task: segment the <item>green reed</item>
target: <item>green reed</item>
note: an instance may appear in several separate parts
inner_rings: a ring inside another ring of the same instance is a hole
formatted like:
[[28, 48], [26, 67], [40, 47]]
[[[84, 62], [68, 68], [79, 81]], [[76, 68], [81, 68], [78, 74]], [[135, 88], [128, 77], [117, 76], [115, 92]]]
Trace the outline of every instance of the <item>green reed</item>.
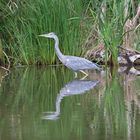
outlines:
[[[112, 56], [112, 60], [111, 60], [113, 64], [117, 63], [118, 51], [117, 45], [121, 45], [123, 37], [122, 39], [122, 37], [124, 24], [126, 19], [122, 18], [124, 17], [124, 2], [122, 1], [116, 1], [116, 0], [109, 3], [109, 8], [107, 8], [105, 13], [102, 13], [102, 17], [103, 15], [102, 19], [100, 14], [100, 22], [98, 23], [102, 23], [99, 25], [100, 33], [104, 42], [106, 48], [106, 52], [110, 51]], [[109, 15], [112, 14], [112, 16]], [[107, 2], [106, 3], [107, 5]]]
[[[3, 1], [2, 6], [0, 6], [0, 10], [3, 11], [3, 28], [1, 25], [3, 46], [6, 50], [7, 54], [10, 56], [13, 63], [28, 64], [36, 64], [34, 63], [48, 64], [57, 63], [53, 45], [53, 41], [50, 41], [46, 39], [39, 38], [38, 35], [47, 32], [56, 32], [59, 37], [60, 41], [60, 49], [65, 53], [73, 55], [80, 55], [82, 49], [80, 46], [82, 32], [81, 29], [81, 24], [83, 17], [83, 13], [84, 5], [81, 0], [73, 1], [62, 1], [58, 0], [58, 1], [53, 0], [49, 1], [43, 0], [39, 1], [35, 0], [30, 0], [28, 1], [16, 1], [7, 5], [7, 2]], [[9, 9], [11, 5], [12, 9]]]
[[[108, 0], [99, 1], [95, 0], [95, 1], [90, 0], [86, 1], [80, 0], [73, 0], [71, 1], [67, 0], [63, 1], [59, 0], [49, 0], [51, 1], [43, 0], [28, 0], [21, 1], [17, 0], [13, 1], [9, 1], [2, 0], [0, 3], [0, 15], [1, 19], [0, 24], [0, 39], [2, 42], [2, 47], [3, 49], [9, 57], [11, 62], [15, 65], [20, 64], [55, 64], [59, 62], [55, 54], [53, 44], [54, 46], [54, 42], [49, 40], [38, 37], [38, 35], [47, 32], [56, 32], [59, 37], [60, 41], [60, 47], [61, 51], [65, 54], [75, 55], [79, 56], [83, 54], [83, 50], [82, 45], [88, 36], [90, 31], [94, 26], [97, 32], [98, 36], [98, 42], [102, 41], [104, 44], [106, 52], [106, 61], [108, 56], [108, 51], [112, 56], [112, 63], [115, 64], [117, 63], [118, 49], [116, 46], [122, 44], [123, 36], [124, 35], [123, 28], [127, 18], [132, 18], [135, 14], [138, 1], [135, 2], [136, 6], [131, 2], [121, 0], [107, 1]], [[125, 10], [129, 14], [126, 16], [124, 16], [124, 8], [126, 3], [128, 3], [128, 9]], [[98, 43], [93, 41], [93, 46]]]
[[[91, 2], [91, 5], [90, 10], [95, 23], [97, 23], [98, 34], [100, 42], [102, 42], [104, 45], [106, 53], [105, 54], [106, 57], [105, 58], [107, 62], [109, 55], [111, 55], [111, 62], [113, 65], [117, 65], [118, 49], [117, 45], [118, 46], [123, 44], [123, 38], [125, 34], [124, 27], [126, 22], [128, 18], [130, 19], [135, 16], [137, 10], [138, 2], [139, 1], [135, 1], [135, 5], [133, 5], [134, 0], [130, 2], [126, 0], [124, 1], [121, 0], [117, 1], [118, 0], [110, 1], [104, 0], [101, 2], [95, 2], [98, 3], [98, 8], [97, 5], [95, 9], [94, 4], [94, 2]], [[127, 13], [127, 15], [124, 14]], [[128, 9], [127, 7], [128, 5]], [[138, 42], [137, 43], [138, 45]]]

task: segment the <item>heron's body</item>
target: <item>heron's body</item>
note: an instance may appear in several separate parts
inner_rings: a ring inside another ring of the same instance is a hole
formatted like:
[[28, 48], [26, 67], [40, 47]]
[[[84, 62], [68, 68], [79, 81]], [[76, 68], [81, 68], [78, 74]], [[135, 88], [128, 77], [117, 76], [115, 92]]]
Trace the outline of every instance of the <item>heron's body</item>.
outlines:
[[52, 32], [50, 33], [41, 35], [39, 35], [44, 37], [53, 38], [55, 41], [55, 51], [59, 59], [64, 65], [70, 69], [71, 69], [75, 72], [80, 71], [84, 73], [85, 74], [86, 74], [83, 70], [95, 69], [100, 70], [100, 68], [94, 63], [84, 58], [73, 56], [65, 55], [64, 56], [61, 52], [58, 46], [59, 46], [59, 40], [56, 34]]
[[62, 61], [65, 66], [71, 69], [76, 72], [77, 71], [84, 70], [95, 69], [100, 70], [100, 68], [96, 65], [90, 61], [84, 58], [73, 56], [69, 56], [68, 55], [64, 56], [65, 59], [66, 60]]

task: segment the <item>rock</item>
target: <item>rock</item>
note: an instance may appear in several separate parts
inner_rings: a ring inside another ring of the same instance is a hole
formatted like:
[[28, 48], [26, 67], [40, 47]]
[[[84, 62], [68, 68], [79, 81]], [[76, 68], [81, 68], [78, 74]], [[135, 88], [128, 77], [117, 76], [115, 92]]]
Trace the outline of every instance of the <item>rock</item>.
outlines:
[[[122, 66], [123, 65], [127, 66], [140, 65], [140, 52], [139, 52], [135, 50], [130, 49], [122, 47], [123, 46], [119, 46], [118, 49], [119, 50], [118, 53], [119, 51], [118, 56], [118, 64]], [[111, 54], [112, 53], [108, 52], [107, 61], [105, 58], [105, 47], [104, 49], [103, 45], [101, 45], [95, 49], [91, 50], [87, 52], [86, 57], [87, 58], [94, 62], [98, 62], [100, 64], [106, 64], [104, 63], [110, 64], [111, 62], [110, 63]], [[108, 62], [105, 62], [106, 61]]]

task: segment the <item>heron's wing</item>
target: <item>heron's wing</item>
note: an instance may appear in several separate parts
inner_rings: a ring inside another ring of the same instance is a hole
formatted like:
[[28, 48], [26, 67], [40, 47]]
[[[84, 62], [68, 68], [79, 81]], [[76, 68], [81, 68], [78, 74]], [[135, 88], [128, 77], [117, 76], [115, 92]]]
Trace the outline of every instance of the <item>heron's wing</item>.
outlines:
[[68, 67], [76, 71], [80, 70], [89, 69], [99, 69], [99, 67], [95, 64], [88, 60], [84, 58], [72, 56], [65, 56], [65, 63], [64, 64]]

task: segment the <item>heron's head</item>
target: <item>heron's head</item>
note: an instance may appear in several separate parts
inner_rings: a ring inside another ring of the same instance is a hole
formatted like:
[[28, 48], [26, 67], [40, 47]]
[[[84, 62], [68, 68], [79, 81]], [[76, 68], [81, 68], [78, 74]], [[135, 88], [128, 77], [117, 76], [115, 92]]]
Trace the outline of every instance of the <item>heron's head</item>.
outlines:
[[49, 32], [51, 33], [45, 34], [40, 35], [38, 36], [50, 38], [55, 38], [56, 36], [57, 35], [53, 32]]

